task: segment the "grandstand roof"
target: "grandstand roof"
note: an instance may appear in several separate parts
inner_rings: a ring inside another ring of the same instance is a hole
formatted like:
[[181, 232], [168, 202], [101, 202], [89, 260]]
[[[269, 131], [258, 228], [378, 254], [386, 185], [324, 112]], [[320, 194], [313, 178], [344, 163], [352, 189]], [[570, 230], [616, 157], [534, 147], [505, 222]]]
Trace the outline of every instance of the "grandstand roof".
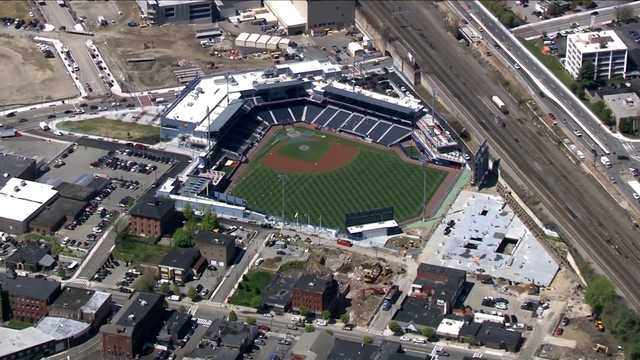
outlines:
[[275, 89], [303, 86], [302, 85], [306, 82], [300, 79], [292, 79], [294, 80], [280, 81], [282, 82], [271, 83], [259, 84], [255, 86], [255, 89], [258, 93]]
[[232, 101], [218, 114], [215, 118], [211, 118], [211, 122], [208, 129], [211, 132], [219, 132], [227, 123], [230, 120], [235, 116], [245, 103], [245, 100], [237, 99]]
[[335, 95], [348, 98], [349, 99], [378, 107], [384, 108], [392, 111], [397, 112], [404, 116], [410, 116], [414, 111], [414, 109], [378, 99], [363, 95], [358, 93], [345, 90], [332, 86], [328, 86], [324, 88], [325, 95]]

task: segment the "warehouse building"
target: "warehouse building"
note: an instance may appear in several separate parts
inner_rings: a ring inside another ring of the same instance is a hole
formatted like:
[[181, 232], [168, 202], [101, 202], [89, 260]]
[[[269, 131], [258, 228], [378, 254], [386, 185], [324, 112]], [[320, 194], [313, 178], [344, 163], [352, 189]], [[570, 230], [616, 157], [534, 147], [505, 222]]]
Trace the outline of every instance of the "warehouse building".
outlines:
[[276, 17], [280, 25], [291, 35], [314, 31], [339, 28], [343, 28], [354, 24], [355, 20], [355, 0], [337, 0], [331, 1], [309, 0], [266, 0], [264, 4]]
[[214, 0], [137, 0], [137, 3], [144, 17], [152, 24], [177, 23], [198, 23], [213, 22], [219, 19], [219, 14]]
[[617, 34], [612, 30], [596, 32], [571, 34], [567, 36], [567, 45], [565, 67], [575, 80], [579, 77], [580, 71], [584, 64], [590, 62], [595, 66], [594, 79], [610, 79], [617, 76], [626, 77], [628, 51], [627, 47]]
[[58, 193], [52, 186], [17, 178], [10, 178], [0, 190], [0, 202], [3, 206], [0, 207], [0, 231], [16, 234], [28, 232], [29, 228], [29, 222], [37, 216], [45, 207], [53, 202], [58, 197]]

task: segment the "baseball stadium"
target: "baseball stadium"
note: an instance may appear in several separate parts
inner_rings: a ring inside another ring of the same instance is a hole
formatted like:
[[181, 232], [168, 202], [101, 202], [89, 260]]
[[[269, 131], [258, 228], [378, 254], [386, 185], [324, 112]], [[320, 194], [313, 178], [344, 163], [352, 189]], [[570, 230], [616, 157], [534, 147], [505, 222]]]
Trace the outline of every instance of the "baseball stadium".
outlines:
[[[180, 98], [164, 112], [161, 122], [161, 137], [201, 147], [208, 154], [204, 168], [225, 169], [227, 178], [215, 191], [217, 200], [234, 199], [233, 204], [273, 218], [284, 218], [291, 224], [315, 225], [340, 230], [347, 228], [349, 215], [367, 213], [377, 209], [392, 209], [392, 218], [379, 220], [402, 222], [419, 217], [434, 194], [439, 193], [448, 172], [439, 167], [409, 159], [396, 145], [411, 140], [416, 122], [427, 114], [420, 101], [412, 97], [400, 99], [357, 88], [342, 81], [342, 74], [333, 64], [314, 62], [278, 66], [275, 70], [196, 80], [184, 90]], [[229, 164], [230, 160], [236, 164], [232, 170], [222, 164]]]

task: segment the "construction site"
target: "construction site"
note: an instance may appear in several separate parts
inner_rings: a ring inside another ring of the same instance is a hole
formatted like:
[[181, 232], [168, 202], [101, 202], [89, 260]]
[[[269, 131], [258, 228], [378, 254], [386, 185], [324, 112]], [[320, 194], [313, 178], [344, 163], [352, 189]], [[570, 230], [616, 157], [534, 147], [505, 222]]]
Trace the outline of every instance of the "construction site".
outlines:
[[299, 236], [290, 237], [277, 235], [266, 244], [265, 249], [262, 253], [264, 257], [257, 269], [294, 276], [303, 273], [333, 274], [338, 283], [348, 284], [349, 290], [343, 310], [349, 314], [352, 323], [358, 326], [368, 326], [378, 309], [382, 304], [386, 295], [397, 281], [398, 277], [406, 273], [406, 269], [379, 257], [377, 258], [315, 243], [311, 243], [311, 239], [304, 239]]

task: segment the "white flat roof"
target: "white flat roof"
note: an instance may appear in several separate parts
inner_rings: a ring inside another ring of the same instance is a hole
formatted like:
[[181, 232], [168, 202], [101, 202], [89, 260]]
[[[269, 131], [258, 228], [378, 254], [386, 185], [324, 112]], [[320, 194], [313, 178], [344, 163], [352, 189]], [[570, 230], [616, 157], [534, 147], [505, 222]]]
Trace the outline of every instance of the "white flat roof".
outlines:
[[416, 98], [405, 96], [400, 98], [396, 98], [382, 94], [372, 91], [366, 90], [360, 87], [356, 86], [354, 92], [354, 87], [351, 85], [335, 81], [334, 80], [331, 84], [326, 84], [340, 89], [361, 94], [366, 96], [405, 107], [416, 110], [422, 108], [423, 106], [420, 100]]
[[438, 326], [435, 333], [441, 335], [458, 336], [464, 324], [464, 321], [452, 319], [444, 318]]
[[88, 330], [91, 324], [75, 320], [65, 318], [48, 316], [41, 319], [35, 328], [58, 341], [76, 337], [82, 334]]
[[288, 27], [305, 26], [307, 22], [295, 7], [290, 1], [276, 0], [268, 0], [264, 2], [266, 7], [268, 7], [279, 20], [283, 26]]
[[[330, 63], [331, 62], [321, 62], [317, 60], [312, 60], [310, 61], [299, 62], [293, 63], [276, 65], [276, 69], [289, 69], [292, 74], [300, 74], [312, 72], [316, 71], [321, 70], [325, 73], [339, 72], [343, 68], [339, 65]], [[288, 40], [289, 39], [284, 39], [280, 41]]]
[[11, 196], [15, 198], [21, 199], [42, 204], [47, 202], [57, 194], [57, 191], [53, 189], [53, 186], [36, 182], [16, 178], [12, 178], [7, 181], [4, 187], [0, 190], [0, 194]]
[[0, 191], [0, 218], [3, 218], [21, 222], [26, 220], [54, 197], [56, 196], [57, 191], [53, 190], [53, 186], [25, 180], [17, 178], [11, 178]]
[[0, 327], [0, 357], [4, 357], [20, 351], [46, 343], [55, 339], [54, 338], [33, 327], [29, 327], [22, 330], [16, 330], [4, 327]]
[[[627, 47], [614, 30], [607, 30], [606, 31], [572, 34], [568, 35], [568, 41], [575, 43], [580, 52], [584, 53], [605, 52], [617, 50], [626, 50]], [[606, 44], [603, 46], [600, 44]]]
[[357, 233], [366, 231], [386, 228], [397, 227], [398, 225], [395, 220], [389, 220], [387, 221], [379, 222], [366, 224], [362, 225], [348, 227], [347, 230], [350, 233]]
[[0, 206], [0, 218], [12, 220], [22, 222], [29, 218], [33, 214], [40, 209], [44, 205], [37, 203], [28, 201], [14, 198], [9, 196], [0, 194], [0, 204], [3, 206]]

